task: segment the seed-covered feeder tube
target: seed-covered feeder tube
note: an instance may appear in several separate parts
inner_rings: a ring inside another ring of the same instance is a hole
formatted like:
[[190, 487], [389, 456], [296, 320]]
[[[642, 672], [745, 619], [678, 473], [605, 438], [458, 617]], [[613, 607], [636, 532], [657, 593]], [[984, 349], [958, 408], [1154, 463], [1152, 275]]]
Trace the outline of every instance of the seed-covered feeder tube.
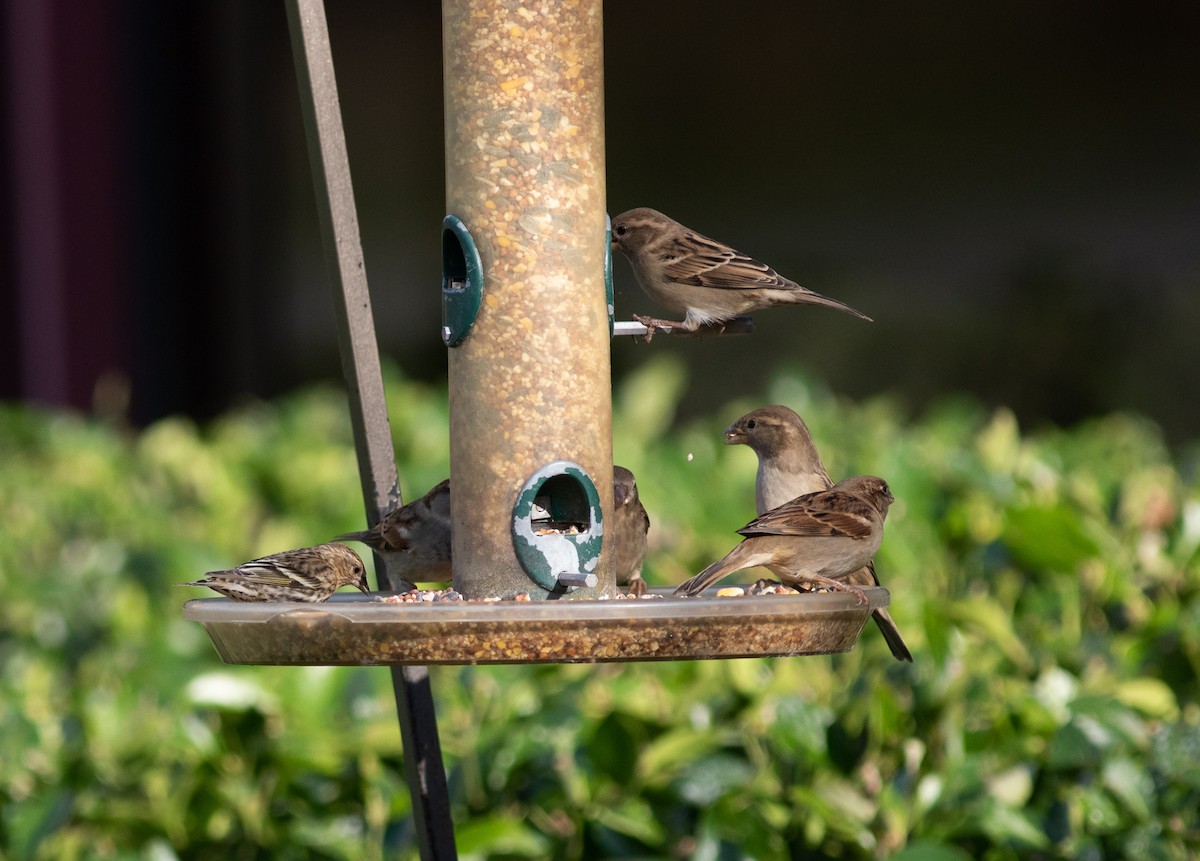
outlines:
[[[449, 366], [454, 587], [468, 596], [593, 597], [614, 592], [611, 543], [603, 542], [603, 525], [612, 509], [611, 403], [608, 310], [605, 285], [605, 185], [601, 1], [563, 0], [534, 6], [511, 0], [443, 0], [447, 212], [463, 226], [456, 235], [471, 238], [481, 266], [482, 300], [470, 328], [455, 324]], [[461, 289], [452, 274], [449, 291]], [[600, 508], [584, 504], [594, 496]]]

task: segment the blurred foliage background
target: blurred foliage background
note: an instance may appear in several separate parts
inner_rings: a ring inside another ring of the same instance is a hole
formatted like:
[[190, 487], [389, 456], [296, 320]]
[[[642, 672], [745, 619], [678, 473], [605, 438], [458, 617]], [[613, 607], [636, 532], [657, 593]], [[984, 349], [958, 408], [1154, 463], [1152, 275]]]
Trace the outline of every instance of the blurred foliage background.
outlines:
[[[895, 398], [847, 399], [798, 369], [783, 370], [700, 421], [677, 418], [689, 374], [676, 357], [649, 357], [615, 391], [615, 459], [633, 468], [652, 518], [650, 582], [673, 584], [728, 548], [753, 509], [754, 455], [721, 442], [720, 430], [744, 411], [767, 402], [789, 403], [806, 416], [833, 476], [870, 471], [888, 477], [896, 495], [878, 563], [916, 663], [898, 664], [870, 624], [852, 653], [830, 657], [590, 666], [434, 668], [433, 681], [462, 858], [891, 859], [1189, 859], [1200, 849], [1200, 488], [1195, 445], [1170, 454], [1155, 423], [1120, 412], [1062, 429], [1022, 430], [1011, 411], [952, 397], [916, 413]], [[319, 386], [240, 407], [208, 423], [168, 417], [140, 431], [68, 413], [0, 406], [0, 856], [12, 859], [361, 858], [416, 857], [392, 693], [383, 668], [224, 667], [200, 627], [181, 620], [180, 604], [199, 593], [174, 586], [210, 569], [359, 527], [363, 515], [344, 396]], [[448, 472], [445, 391], [389, 370], [390, 417], [406, 497], [421, 493]]]
[[[895, 6], [608, 1], [605, 13], [609, 209], [651, 205], [875, 316], [873, 325], [816, 309], [761, 313], [754, 337], [614, 344], [616, 460], [634, 469], [654, 522], [648, 579], [674, 584], [728, 548], [752, 512], [753, 454], [721, 445], [720, 430], [749, 407], [789, 403], [808, 419], [833, 475], [877, 471], [897, 492], [879, 565], [916, 664], [898, 665], [871, 626], [852, 654], [827, 658], [581, 667], [440, 668], [432, 672], [463, 858], [1187, 859], [1200, 855], [1200, 560], [1198, 277], [1200, 6], [1186, 2]], [[391, 688], [382, 669], [222, 667], [202, 630], [180, 619], [181, 583], [204, 571], [361, 527], [362, 509], [344, 399], [338, 391], [335, 339], [282, 3], [0, 0], [0, 189], [0, 705], [0, 858], [371, 858], [415, 856]], [[447, 475], [445, 375], [435, 296], [443, 205], [439, 3], [329, 3], [329, 22], [380, 342], [390, 358], [390, 417], [407, 498]], [[618, 314], [648, 310], [623, 261], [616, 261]]]

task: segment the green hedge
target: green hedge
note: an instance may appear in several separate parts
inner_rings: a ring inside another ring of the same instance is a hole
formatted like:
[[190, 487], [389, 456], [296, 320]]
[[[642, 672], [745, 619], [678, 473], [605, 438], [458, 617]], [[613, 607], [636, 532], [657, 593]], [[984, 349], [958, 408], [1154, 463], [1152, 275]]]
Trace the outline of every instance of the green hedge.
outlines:
[[[871, 625], [852, 654], [836, 657], [622, 665], [434, 669], [433, 680], [462, 858], [1187, 859], [1200, 854], [1200, 484], [1177, 467], [1153, 424], [1127, 414], [1023, 435], [1011, 413], [952, 399], [916, 419], [886, 398], [856, 404], [837, 399], [799, 372], [780, 374], [758, 393], [693, 424], [674, 421], [685, 373], [669, 361], [651, 360], [616, 393], [615, 458], [634, 470], [653, 522], [648, 580], [674, 584], [729, 548], [752, 511], [754, 455], [720, 443], [723, 426], [754, 405], [787, 402], [806, 416], [834, 476], [870, 471], [887, 477], [896, 495], [878, 565], [916, 664], [896, 663]], [[225, 667], [200, 628], [181, 619], [180, 604], [199, 593], [173, 585], [211, 569], [362, 527], [361, 497], [343, 397], [315, 388], [272, 403], [247, 406], [205, 427], [169, 418], [138, 434], [68, 415], [0, 406], [0, 857], [15, 859], [330, 858], [416, 857], [389, 674], [380, 668]], [[390, 373], [391, 424], [406, 496], [420, 494], [447, 473], [446, 396]]]

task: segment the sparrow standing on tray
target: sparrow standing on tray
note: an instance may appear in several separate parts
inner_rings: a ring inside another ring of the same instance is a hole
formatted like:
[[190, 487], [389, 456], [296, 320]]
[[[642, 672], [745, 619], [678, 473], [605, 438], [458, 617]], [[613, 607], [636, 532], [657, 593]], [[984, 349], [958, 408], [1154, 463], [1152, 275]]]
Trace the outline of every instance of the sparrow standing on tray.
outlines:
[[727, 575], [746, 568], [765, 566], [787, 586], [819, 586], [855, 594], [859, 604], [867, 602], [863, 589], [844, 581], [846, 577], [869, 563], [882, 542], [884, 521], [889, 506], [894, 500], [886, 481], [874, 476], [857, 476], [843, 480], [827, 490], [801, 496], [758, 517], [738, 531], [745, 539], [724, 557], [678, 587], [675, 594], [696, 595]]
[[365, 593], [369, 593], [364, 564], [356, 552], [342, 544], [328, 543], [313, 547], [282, 552], [250, 561], [228, 570], [209, 572], [204, 579], [181, 585], [208, 587], [236, 601], [278, 601], [323, 602], [342, 586], [351, 585]]
[[[759, 464], [756, 479], [756, 511], [761, 515], [800, 495], [830, 488], [833, 484], [821, 461], [807, 426], [799, 415], [786, 406], [774, 405], [753, 410], [737, 420], [725, 431], [726, 444], [746, 444], [757, 454]], [[871, 613], [892, 653], [898, 660], [912, 662], [912, 655], [886, 608], [877, 608]], [[873, 561], [845, 578], [848, 584], [862, 587], [879, 586]]]
[[624, 467], [614, 465], [614, 530], [616, 583], [620, 586], [627, 586], [631, 594], [640, 597], [647, 591], [647, 586], [641, 575], [642, 568], [647, 549], [647, 535], [650, 524], [649, 516], [641, 502], [633, 473]]
[[643, 207], [630, 210], [612, 220], [612, 247], [623, 252], [631, 263], [636, 280], [650, 298], [667, 309], [685, 315], [681, 322], [664, 321], [652, 317], [634, 316], [652, 333], [655, 327], [690, 333], [707, 324], [719, 324], [753, 311], [786, 304], [812, 304], [835, 308], [867, 320], [872, 319], [844, 303], [811, 291], [780, 275], [770, 267], [726, 245], [695, 232], [655, 210]]

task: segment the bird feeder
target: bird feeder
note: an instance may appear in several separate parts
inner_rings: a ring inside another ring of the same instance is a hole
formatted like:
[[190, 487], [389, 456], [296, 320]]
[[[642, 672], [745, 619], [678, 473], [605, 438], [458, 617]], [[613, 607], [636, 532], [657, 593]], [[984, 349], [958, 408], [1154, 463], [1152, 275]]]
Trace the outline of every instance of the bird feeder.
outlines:
[[[605, 528], [613, 513], [610, 339], [615, 334], [645, 334], [636, 324], [614, 324], [606, 217], [601, 0], [546, 3], [534, 10], [518, 0], [443, 0], [447, 216], [442, 225], [441, 339], [448, 350], [454, 585], [466, 598], [485, 602], [389, 603], [372, 596], [338, 595], [325, 604], [239, 603], [224, 598], [188, 600], [183, 615], [204, 625], [222, 658], [231, 664], [392, 665], [423, 858], [454, 856], [426, 664], [629, 661], [818, 654], [851, 650], [872, 610], [888, 606], [886, 589], [868, 588], [864, 605], [843, 593], [677, 598], [657, 592], [651, 600], [597, 600], [615, 598], [614, 551]], [[336, 309], [368, 519], [372, 523], [400, 502], [321, 0], [288, 0]]]
[[[467, 599], [501, 600], [488, 605], [382, 603], [365, 596], [343, 596], [322, 605], [249, 605], [216, 598], [189, 601], [184, 614], [205, 624], [224, 659], [234, 663], [395, 664], [647, 660], [828, 653], [852, 648], [872, 609], [888, 606], [887, 590], [868, 588], [866, 605], [836, 594], [677, 598], [659, 593], [650, 601], [594, 601], [616, 597], [610, 536], [604, 530], [613, 510], [610, 345], [614, 332], [605, 193], [601, 1], [550, 4], [533, 11], [517, 0], [443, 0], [447, 216], [441, 226], [441, 336], [449, 357], [453, 584]], [[363, 303], [343, 301], [351, 332]], [[351, 354], [346, 373], [359, 374], [361, 361]], [[369, 448], [370, 433], [362, 433], [359, 448]], [[364, 384], [351, 376], [353, 392]]]

